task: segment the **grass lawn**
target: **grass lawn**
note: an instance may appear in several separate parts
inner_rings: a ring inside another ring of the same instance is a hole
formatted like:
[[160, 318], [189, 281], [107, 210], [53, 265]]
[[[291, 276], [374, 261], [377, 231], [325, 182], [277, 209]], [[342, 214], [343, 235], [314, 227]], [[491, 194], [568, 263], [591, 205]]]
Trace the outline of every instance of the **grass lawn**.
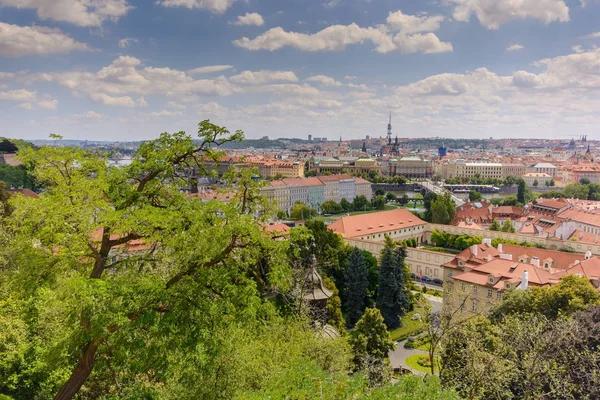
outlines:
[[416, 308], [411, 312], [407, 313], [406, 315], [401, 318], [402, 322], [402, 327], [396, 329], [390, 332], [391, 339], [395, 341], [400, 341], [406, 339], [407, 337], [416, 335], [422, 332], [425, 328], [425, 324], [417, 320], [412, 320], [412, 314], [418, 313], [424, 315], [425, 311], [421, 308]]
[[[417, 370], [423, 372], [430, 373], [431, 369], [420, 364], [419, 365], [419, 361], [424, 361], [428, 362], [428, 355], [411, 355], [405, 359], [405, 363], [412, 369]], [[439, 363], [439, 357], [437, 357], [433, 360], [436, 364], [435, 372], [438, 373], [440, 368], [436, 365]]]

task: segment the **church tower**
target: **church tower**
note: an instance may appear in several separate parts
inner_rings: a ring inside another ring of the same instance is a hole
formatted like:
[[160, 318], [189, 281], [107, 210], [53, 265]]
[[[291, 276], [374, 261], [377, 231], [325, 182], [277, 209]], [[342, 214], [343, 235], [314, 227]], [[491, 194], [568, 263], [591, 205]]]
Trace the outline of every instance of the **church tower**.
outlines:
[[390, 113], [389, 118], [389, 122], [387, 128], [388, 145], [391, 145], [392, 143], [392, 131], [391, 114], [391, 110]]

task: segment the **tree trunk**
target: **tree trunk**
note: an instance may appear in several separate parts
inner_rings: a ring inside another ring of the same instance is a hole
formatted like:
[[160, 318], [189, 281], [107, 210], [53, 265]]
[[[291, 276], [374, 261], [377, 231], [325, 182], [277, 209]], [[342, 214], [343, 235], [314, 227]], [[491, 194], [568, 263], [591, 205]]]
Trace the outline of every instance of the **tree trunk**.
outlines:
[[81, 358], [77, 366], [73, 371], [69, 379], [64, 384], [53, 400], [71, 400], [78, 392], [91, 373], [94, 365], [96, 352], [103, 339], [99, 338], [94, 338], [87, 346], [84, 350]]

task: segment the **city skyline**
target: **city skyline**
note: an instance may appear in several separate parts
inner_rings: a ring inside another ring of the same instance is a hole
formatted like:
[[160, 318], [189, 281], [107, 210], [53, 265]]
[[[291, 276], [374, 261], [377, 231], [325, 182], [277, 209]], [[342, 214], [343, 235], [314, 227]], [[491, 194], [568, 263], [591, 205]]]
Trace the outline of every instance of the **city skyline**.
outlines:
[[68, 139], [124, 141], [151, 139], [163, 131], [185, 130], [193, 134], [197, 122], [205, 118], [232, 130], [243, 129], [249, 138], [286, 138], [326, 137], [330, 140], [386, 137], [386, 125], [391, 110], [394, 137], [502, 138], [565, 139], [588, 135], [592, 141], [600, 126], [600, 28], [596, 22], [600, 17], [600, 1], [527, 0], [496, 5], [490, 0], [445, 0], [415, 5], [410, 2], [351, 0], [293, 2], [217, 0], [162, 0], [151, 3], [133, 0], [0, 0], [0, 116], [7, 136], [28, 139], [45, 139], [51, 131]]

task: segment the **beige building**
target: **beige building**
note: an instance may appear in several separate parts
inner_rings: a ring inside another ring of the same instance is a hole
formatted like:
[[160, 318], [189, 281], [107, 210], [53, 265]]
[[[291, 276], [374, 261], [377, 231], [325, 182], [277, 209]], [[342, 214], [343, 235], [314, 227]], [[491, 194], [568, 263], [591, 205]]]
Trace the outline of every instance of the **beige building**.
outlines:
[[522, 178], [525, 182], [527, 187], [535, 187], [534, 183], [537, 181], [537, 187], [545, 187], [548, 181], [548, 185], [552, 179], [552, 176], [546, 173], [528, 173], [524, 175], [523, 174]]
[[558, 283], [566, 274], [578, 274], [589, 278], [594, 287], [600, 287], [600, 257], [591, 257], [591, 253], [579, 254], [509, 245], [499, 245], [497, 249], [491, 246], [491, 240], [485, 240], [481, 245], [473, 245], [459, 254], [451, 261], [443, 265], [445, 281], [444, 296], [444, 304], [453, 308], [461, 307], [465, 315], [472, 315], [486, 312], [495, 304], [501, 301], [506, 290], [512, 288], [525, 289], [531, 286], [541, 287]]
[[502, 179], [506, 179], [507, 177], [511, 176], [517, 179], [527, 173], [532, 172], [528, 167], [522, 164], [502, 164]]
[[291, 207], [290, 200], [290, 191], [288, 186], [282, 181], [278, 180], [275, 180], [270, 182], [268, 186], [263, 187], [261, 190], [261, 194], [263, 194], [271, 204], [275, 204], [277, 208], [289, 212]]
[[290, 162], [276, 161], [265, 164], [268, 167], [270, 167], [270, 171], [268, 176], [264, 176], [264, 178], [275, 178], [273, 177], [291, 178], [304, 177], [304, 165], [299, 162]]
[[443, 178], [468, 178], [472, 177], [489, 178], [494, 178], [503, 179], [503, 168], [501, 163], [466, 162], [463, 160], [450, 160], [452, 161], [442, 163], [437, 165], [434, 171], [436, 175], [439, 175]]
[[318, 177], [324, 185], [325, 201], [331, 201], [340, 202], [340, 179], [352, 179], [351, 175], [331, 175], [329, 176], [322, 176]]
[[368, 173], [372, 171], [379, 173], [381, 173], [381, 169], [376, 160], [368, 158], [356, 159], [348, 159], [342, 160], [333, 158], [325, 159], [315, 159], [314, 157], [309, 160], [309, 171], [315, 171], [317, 175], [322, 175], [327, 172], [334, 174], [357, 174]]
[[400, 159], [395, 159], [395, 158], [388, 160], [388, 175], [391, 176], [401, 175], [407, 178], [430, 178], [433, 174], [433, 169], [431, 164], [429, 161], [416, 156], [407, 156]]
[[426, 223], [404, 208], [395, 210], [385, 211], [359, 215], [343, 217], [329, 225], [329, 228], [347, 239], [381, 242], [385, 241], [385, 234], [396, 240], [403, 240], [411, 238], [416, 238], [418, 242], [422, 242]]
[[372, 186], [371, 182], [361, 178], [355, 178], [355, 188], [356, 196], [362, 195], [362, 196], [366, 197], [369, 202], [372, 198], [373, 194]]
[[544, 173], [549, 175], [552, 177], [556, 176], [557, 168], [555, 165], [548, 163], [539, 163], [533, 166], [533, 168], [535, 173]]

